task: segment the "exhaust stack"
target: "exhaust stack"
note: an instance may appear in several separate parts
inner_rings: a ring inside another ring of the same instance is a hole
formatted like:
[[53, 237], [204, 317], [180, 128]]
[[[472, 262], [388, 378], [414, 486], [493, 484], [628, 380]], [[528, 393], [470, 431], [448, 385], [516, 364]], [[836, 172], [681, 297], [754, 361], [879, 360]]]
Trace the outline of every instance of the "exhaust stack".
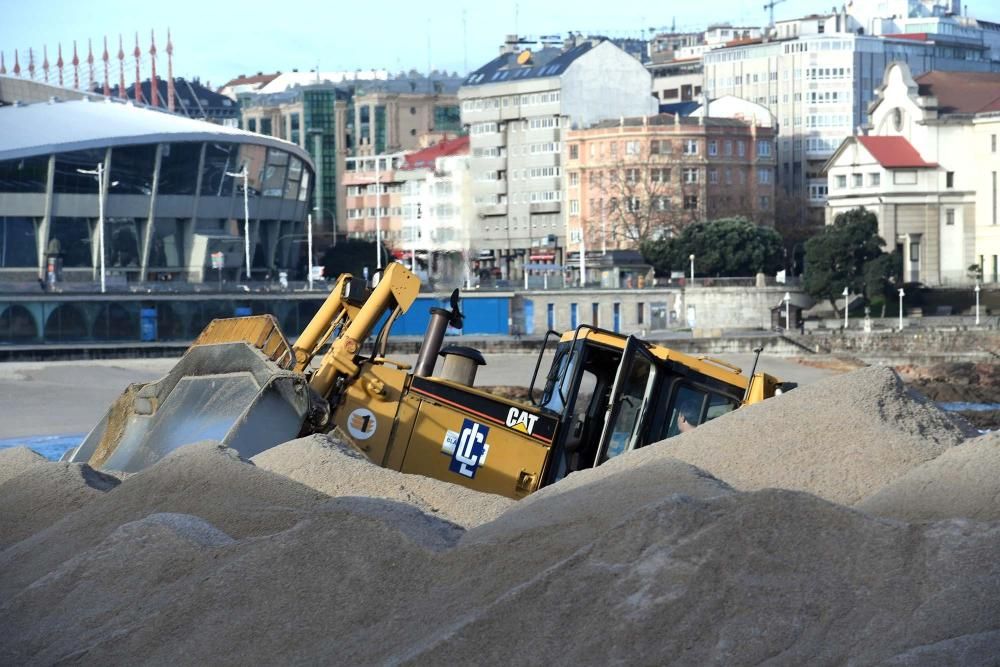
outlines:
[[479, 366], [487, 365], [482, 353], [473, 348], [454, 345], [449, 345], [440, 351], [440, 356], [444, 357], [444, 366], [440, 375], [441, 379], [472, 387], [475, 381]]
[[427, 377], [433, 373], [437, 357], [442, 345], [445, 333], [449, 325], [455, 328], [462, 328], [463, 322], [463, 317], [459, 310], [459, 290], [455, 289], [451, 296], [451, 311], [441, 308], [430, 308], [431, 317], [414, 367], [413, 374], [422, 377]]

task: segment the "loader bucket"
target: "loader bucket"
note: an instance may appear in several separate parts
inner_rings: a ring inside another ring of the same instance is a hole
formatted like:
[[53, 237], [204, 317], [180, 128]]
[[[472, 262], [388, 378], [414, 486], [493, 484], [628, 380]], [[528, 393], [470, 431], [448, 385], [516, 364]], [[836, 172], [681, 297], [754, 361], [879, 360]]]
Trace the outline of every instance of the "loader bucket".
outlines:
[[[127, 388], [87, 437], [66, 459], [77, 462], [86, 462], [95, 468], [128, 472], [137, 472], [163, 458], [178, 447], [201, 440], [214, 440], [234, 449], [245, 459], [299, 435], [314, 405], [304, 375], [286, 369], [293, 361], [272, 319], [273, 330], [264, 342], [244, 335], [222, 335], [206, 336], [214, 324], [231, 322], [228, 332], [248, 326], [247, 320], [264, 318], [239, 318], [213, 322], [170, 372], [160, 380]], [[222, 340], [238, 338], [231, 342], [200, 342], [204, 340]], [[275, 333], [281, 340], [275, 344]]]

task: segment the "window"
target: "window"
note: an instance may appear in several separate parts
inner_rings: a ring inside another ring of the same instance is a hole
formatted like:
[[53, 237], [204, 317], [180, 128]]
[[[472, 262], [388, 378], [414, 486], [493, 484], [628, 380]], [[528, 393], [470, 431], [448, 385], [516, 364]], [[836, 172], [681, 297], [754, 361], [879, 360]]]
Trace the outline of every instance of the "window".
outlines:
[[579, 159], [579, 144], [571, 144], [569, 147], [569, 159], [575, 160]]
[[579, 185], [579, 172], [569, 172], [569, 186], [574, 187]]
[[625, 197], [625, 203], [627, 212], [631, 213], [635, 213], [640, 211], [641, 207], [641, 203], [638, 197]]
[[742, 139], [736, 142], [737, 149], [737, 153], [739, 157], [744, 157], [746, 153], [746, 148], [745, 143]]
[[626, 182], [627, 184], [632, 185], [638, 183], [639, 177], [639, 169], [630, 168], [625, 170]]
[[637, 302], [637, 324], [641, 325], [644, 324], [645, 318], [645, 306], [644, 302]]
[[991, 152], [996, 153], [997, 151], [997, 135], [992, 133], [991, 138]]
[[610, 142], [610, 153], [611, 157], [617, 157], [618, 147], [618, 143], [617, 141], [614, 141]]
[[945, 224], [948, 226], [954, 226], [955, 222], [955, 209], [951, 208], [947, 208], [945, 211]]
[[828, 186], [824, 184], [809, 184], [809, 199], [813, 201], [821, 201], [827, 198], [828, 190]]
[[650, 144], [650, 154], [656, 155], [661, 154], [666, 155], [672, 153], [672, 142], [669, 140], [653, 140]]
[[650, 168], [650, 180], [654, 183], [669, 182], [671, 177], [671, 168]]
[[733, 156], [733, 144], [732, 140], [725, 140], [724, 145], [724, 155], [729, 156]]
[[698, 199], [697, 195], [686, 195], [684, 198], [684, 210], [697, 210], [698, 206]]
[[950, 172], [946, 172], [946, 188], [954, 188], [954, 172], [948, 171]]
[[716, 156], [718, 153], [718, 144], [717, 140], [710, 140], [707, 144], [707, 150], [709, 156]]
[[664, 196], [655, 196], [651, 199], [654, 210], [661, 212], [665, 212], [671, 210], [671, 198]]
[[626, 141], [626, 155], [640, 155], [640, 145], [639, 141]]
[[698, 141], [693, 139], [689, 139], [684, 142], [684, 155], [697, 155], [699, 151], [698, 150]]
[[682, 179], [683, 183], [696, 183], [699, 181], [698, 174], [699, 170], [696, 168], [684, 168], [682, 174]]
[[760, 184], [769, 184], [771, 181], [771, 170], [768, 168], [760, 168], [757, 170], [758, 182]]
[[599, 318], [599, 310], [600, 304], [596, 302], [592, 302], [592, 326], [596, 327], [600, 327]]
[[759, 209], [765, 210], [769, 208], [770, 204], [769, 197], [767, 196], [759, 196]]
[[914, 170], [895, 170], [893, 173], [893, 184], [917, 184], [917, 172]]
[[869, 173], [869, 186], [876, 187], [880, 186], [880, 173]]
[[863, 187], [863, 174], [852, 174], [852, 187]]
[[715, 168], [708, 168], [708, 182], [711, 184], [718, 184], [719, 180], [718, 174], [718, 170]]
[[569, 214], [575, 216], [579, 215], [579, 200], [573, 199], [569, 201]]
[[842, 189], [846, 188], [846, 175], [835, 175], [836, 189]]
[[767, 140], [761, 140], [757, 142], [758, 156], [766, 157], [771, 155], [771, 142]]

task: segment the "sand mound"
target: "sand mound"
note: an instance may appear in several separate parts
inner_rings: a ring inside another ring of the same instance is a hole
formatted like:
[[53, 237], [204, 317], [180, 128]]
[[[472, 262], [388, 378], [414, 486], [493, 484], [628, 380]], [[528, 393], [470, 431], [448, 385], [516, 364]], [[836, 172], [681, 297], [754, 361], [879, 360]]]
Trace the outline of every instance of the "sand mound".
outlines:
[[45, 461], [39, 465], [33, 465], [24, 472], [0, 485], [0, 550], [35, 533], [99, 497], [119, 484], [118, 478], [94, 470], [85, 464], [67, 463]]
[[1000, 521], [1000, 433], [990, 433], [950, 449], [937, 458], [913, 469], [898, 480], [857, 504], [857, 508], [875, 515], [911, 521], [930, 521], [948, 518], [967, 518], [986, 521]]
[[[357, 509], [355, 498], [329, 501], [287, 531], [235, 541], [195, 517], [156, 516], [121, 527], [0, 606], [0, 622], [14, 639], [0, 649], [0, 662], [168, 662], [180, 655], [191, 661], [218, 664], [293, 662], [457, 664], [509, 662], [509, 655], [530, 655], [532, 663], [585, 664], [615, 663], [748, 665], [771, 661], [783, 664], [934, 664], [951, 647], [972, 658], [995, 652], [1000, 611], [1000, 526], [952, 522], [917, 527], [876, 519], [802, 493], [771, 490], [751, 493], [729, 493], [702, 501], [677, 494], [622, 514], [621, 521], [598, 536], [582, 538], [568, 555], [539, 537], [532, 546], [540, 562], [529, 568], [510, 558], [519, 546], [516, 541], [431, 552], [403, 535], [394, 523]], [[600, 490], [588, 511], [599, 515]]]
[[34, 467], [49, 462], [45, 457], [26, 447], [14, 447], [0, 450], [0, 485]]
[[740, 489], [753, 490], [771, 487], [807, 491], [836, 502], [853, 504], [879, 490], [913, 468], [938, 456], [972, 434], [925, 398], [907, 389], [893, 370], [887, 368], [871, 367], [826, 379], [738, 411], [655, 446], [661, 456], [678, 458], [704, 469]]
[[315, 435], [285, 443], [255, 456], [250, 460], [259, 468], [284, 476], [331, 496], [356, 496], [387, 499], [409, 504], [423, 511], [465, 527], [475, 526], [492, 520], [512, 505], [514, 501], [497, 495], [480, 493], [457, 485], [417, 475], [403, 474], [377, 466], [352, 447], [329, 436]]
[[327, 499], [326, 495], [292, 481], [258, 469], [239, 459], [235, 452], [212, 442], [200, 442], [181, 448], [142, 472], [128, 477], [112, 492], [99, 497], [52, 525], [0, 553], [0, 600], [7, 593], [27, 584], [73, 556], [99, 543], [122, 524], [139, 520], [153, 513], [179, 513], [199, 516], [235, 538], [274, 533], [294, 525], [308, 509]]

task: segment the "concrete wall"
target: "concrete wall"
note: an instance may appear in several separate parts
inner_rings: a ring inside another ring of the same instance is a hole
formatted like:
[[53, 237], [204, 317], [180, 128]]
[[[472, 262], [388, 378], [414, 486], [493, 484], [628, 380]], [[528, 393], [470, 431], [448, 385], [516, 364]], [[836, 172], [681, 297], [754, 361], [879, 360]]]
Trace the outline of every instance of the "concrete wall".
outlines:
[[[787, 289], [783, 287], [705, 287], [695, 286], [684, 290], [683, 299], [683, 318], [688, 327], [703, 329], [757, 328], [767, 330], [771, 328], [771, 309], [781, 304]], [[792, 303], [798, 305], [806, 305], [800, 292], [792, 291]]]

